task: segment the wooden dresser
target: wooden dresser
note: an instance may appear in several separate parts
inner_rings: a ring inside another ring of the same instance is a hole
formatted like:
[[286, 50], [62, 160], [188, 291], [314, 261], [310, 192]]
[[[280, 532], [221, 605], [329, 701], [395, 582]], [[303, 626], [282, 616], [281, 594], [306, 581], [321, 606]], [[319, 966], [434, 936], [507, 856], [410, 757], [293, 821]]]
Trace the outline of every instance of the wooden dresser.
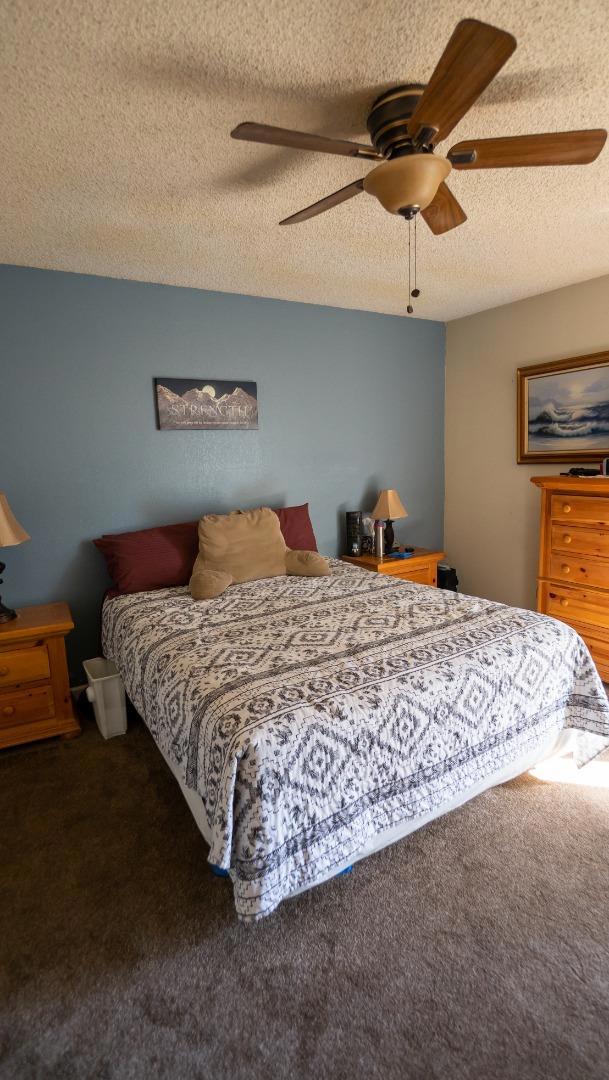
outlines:
[[374, 555], [350, 556], [342, 556], [342, 560], [370, 571], [387, 574], [403, 579], [433, 586], [437, 586], [437, 565], [444, 557], [444, 551], [433, 551], [421, 548], [415, 548], [413, 555], [405, 559], [394, 559], [388, 558], [380, 559]]
[[54, 603], [46, 605], [18, 609], [17, 618], [0, 625], [0, 748], [58, 735], [68, 738], [80, 735], [80, 727], [73, 714], [65, 652], [65, 635], [74, 628], [70, 612], [66, 603]]
[[533, 477], [531, 482], [542, 490], [540, 543], [537, 594], [537, 610], [570, 624], [587, 643], [602, 679], [609, 682], [609, 477]]

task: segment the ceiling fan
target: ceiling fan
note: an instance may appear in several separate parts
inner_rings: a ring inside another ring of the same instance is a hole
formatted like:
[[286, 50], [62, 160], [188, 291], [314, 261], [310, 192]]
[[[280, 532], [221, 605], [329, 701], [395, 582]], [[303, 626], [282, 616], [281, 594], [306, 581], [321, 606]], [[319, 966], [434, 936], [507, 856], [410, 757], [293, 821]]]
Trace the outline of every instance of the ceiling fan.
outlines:
[[435, 153], [436, 144], [444, 141], [517, 48], [513, 35], [472, 18], [459, 21], [427, 85], [413, 84], [397, 86], [383, 93], [373, 104], [366, 122], [373, 146], [249, 122], [239, 124], [230, 134], [236, 139], [366, 159], [381, 162], [366, 175], [281, 221], [281, 225], [296, 224], [318, 215], [364, 191], [375, 196], [386, 210], [410, 220], [420, 211], [431, 231], [439, 235], [464, 223], [467, 216], [445, 182], [451, 170], [584, 164], [594, 161], [606, 143], [607, 131], [597, 129], [463, 141], [453, 146], [445, 157]]

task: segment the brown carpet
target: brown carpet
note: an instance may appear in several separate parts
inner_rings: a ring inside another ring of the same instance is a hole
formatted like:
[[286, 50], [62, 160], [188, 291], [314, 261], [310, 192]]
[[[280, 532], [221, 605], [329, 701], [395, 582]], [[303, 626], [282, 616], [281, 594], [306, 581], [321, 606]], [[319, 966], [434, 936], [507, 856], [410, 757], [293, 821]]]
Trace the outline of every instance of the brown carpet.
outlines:
[[488, 793], [395, 846], [357, 865], [354, 872], [284, 904], [274, 916], [250, 928], [236, 923], [229, 884], [212, 876], [206, 866], [206, 849], [174, 780], [139, 721], [125, 737], [104, 743], [90, 723], [81, 739], [4, 752], [0, 757], [1, 869], [0, 1075], [4, 1077], [101, 1078], [354, 1078], [459, 1080], [463, 1078], [606, 1078], [609, 1074], [609, 790], [522, 779]]

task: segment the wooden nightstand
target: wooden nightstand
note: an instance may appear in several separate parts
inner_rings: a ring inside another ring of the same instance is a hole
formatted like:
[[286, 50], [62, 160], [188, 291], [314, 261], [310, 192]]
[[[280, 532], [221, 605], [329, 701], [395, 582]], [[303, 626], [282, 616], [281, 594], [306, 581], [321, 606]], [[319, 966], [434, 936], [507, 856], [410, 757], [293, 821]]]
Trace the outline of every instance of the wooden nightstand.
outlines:
[[406, 559], [379, 558], [375, 555], [349, 556], [341, 556], [342, 560], [370, 571], [391, 575], [402, 579], [433, 586], [437, 586], [437, 564], [444, 558], [445, 553], [441, 551], [432, 551], [422, 548], [415, 548], [413, 555]]
[[64, 603], [51, 604], [18, 609], [17, 618], [0, 625], [0, 748], [58, 735], [69, 738], [79, 735], [81, 729], [73, 713], [65, 651], [65, 637], [74, 627], [69, 607]]

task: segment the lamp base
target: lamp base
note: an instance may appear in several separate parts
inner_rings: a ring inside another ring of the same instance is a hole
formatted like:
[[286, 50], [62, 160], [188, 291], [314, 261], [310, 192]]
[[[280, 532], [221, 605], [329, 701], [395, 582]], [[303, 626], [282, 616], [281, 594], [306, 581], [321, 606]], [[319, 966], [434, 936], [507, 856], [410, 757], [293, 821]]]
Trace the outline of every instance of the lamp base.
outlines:
[[387, 519], [385, 524], [384, 537], [384, 552], [386, 555], [392, 553], [394, 546], [394, 536], [393, 523], [391, 519]]
[[16, 618], [17, 614], [15, 610], [6, 607], [0, 600], [0, 623], [8, 622]]
[[[17, 617], [17, 613], [12, 609], [5, 607], [0, 598], [0, 623], [8, 622]], [[0, 561], [0, 575], [3, 573], [6, 564]], [[0, 577], [0, 584], [2, 584], [2, 578]]]

